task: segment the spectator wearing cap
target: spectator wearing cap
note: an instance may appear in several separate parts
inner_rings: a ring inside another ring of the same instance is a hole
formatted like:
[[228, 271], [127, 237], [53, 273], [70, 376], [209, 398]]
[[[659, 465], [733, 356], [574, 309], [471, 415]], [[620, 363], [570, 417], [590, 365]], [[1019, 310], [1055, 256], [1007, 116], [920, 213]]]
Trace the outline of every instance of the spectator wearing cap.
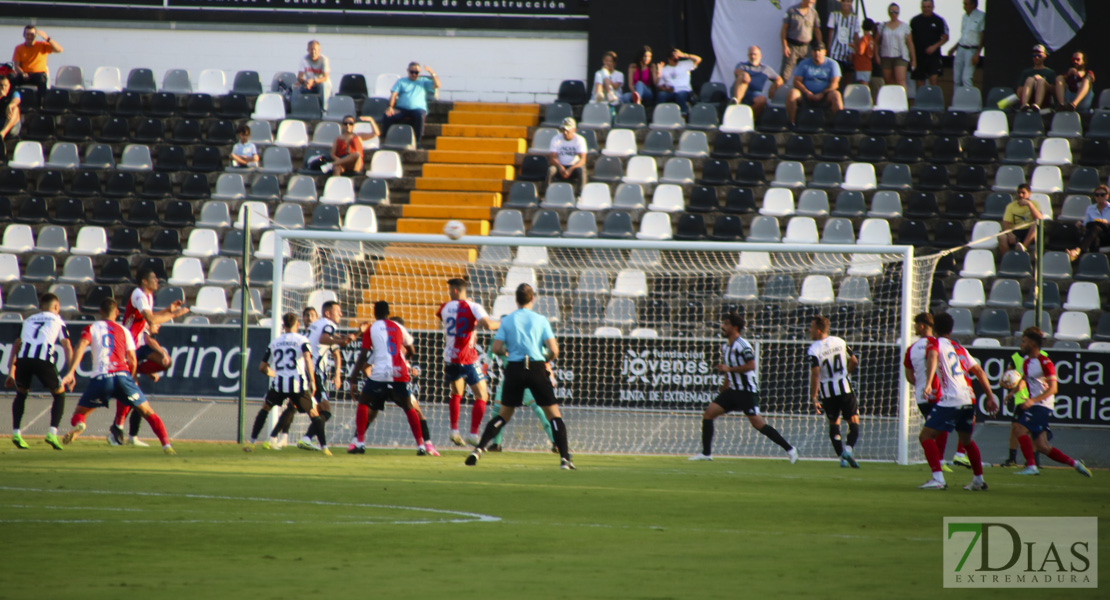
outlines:
[[1055, 71], [1044, 64], [1047, 57], [1047, 51], [1044, 45], [1038, 44], [1033, 47], [1033, 66], [1024, 70], [1019, 77], [1017, 93], [1022, 110], [1040, 110], [1046, 99], [1051, 99], [1056, 75]]
[[584, 137], [576, 133], [576, 121], [571, 117], [566, 117], [560, 125], [560, 135], [556, 135], [552, 140], [548, 160], [549, 164], [547, 179], [548, 186], [553, 182], [573, 182], [576, 187], [576, 194], [580, 194], [583, 186], [588, 182], [585, 170], [587, 151], [587, 144]]
[[[53, 39], [33, 25], [27, 25], [23, 30], [24, 43], [15, 47], [12, 59], [15, 69], [16, 76], [12, 85], [33, 85], [37, 87], [39, 100], [46, 95], [49, 74], [47, 56], [52, 53], [63, 53], [63, 48]], [[36, 37], [41, 37], [43, 41], [36, 41]]]
[[9, 78], [0, 76], [0, 124], [0, 164], [7, 164], [6, 137], [18, 134], [20, 123], [20, 93], [16, 91]]
[[800, 103], [808, 107], [819, 108], [828, 107], [835, 113], [843, 108], [842, 96], [838, 90], [841, 74], [840, 68], [836, 61], [827, 58], [824, 44], [818, 44], [813, 48], [811, 56], [801, 61], [795, 68], [792, 88], [788, 93], [786, 99], [786, 109], [791, 123], [795, 122], [797, 111]]
[[382, 130], [387, 132], [392, 124], [404, 121], [411, 122], [414, 132], [415, 140], [419, 146], [422, 137], [428, 109], [427, 96], [442, 86], [441, 82], [430, 66], [424, 65], [423, 69], [431, 78], [421, 78], [421, 65], [417, 62], [410, 62], [407, 71], [407, 77], [399, 79], [393, 86], [382, 125]]

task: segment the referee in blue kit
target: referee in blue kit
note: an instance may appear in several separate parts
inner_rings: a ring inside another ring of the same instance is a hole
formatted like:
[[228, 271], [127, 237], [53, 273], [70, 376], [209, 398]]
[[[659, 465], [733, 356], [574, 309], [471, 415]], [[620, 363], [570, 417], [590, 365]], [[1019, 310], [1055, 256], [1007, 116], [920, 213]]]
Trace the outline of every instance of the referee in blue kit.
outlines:
[[559, 347], [548, 320], [543, 316], [531, 310], [535, 297], [534, 289], [528, 284], [520, 284], [514, 293], [519, 309], [502, 318], [491, 348], [493, 353], [508, 357], [503, 376], [500, 413], [488, 422], [477, 446], [464, 464], [474, 466], [485, 451], [486, 446], [509, 421], [517, 408], [522, 406], [524, 390], [530, 391], [550, 422], [555, 445], [561, 457], [561, 469], [575, 470], [568, 448], [567, 435], [553, 388], [550, 363], [559, 355]]

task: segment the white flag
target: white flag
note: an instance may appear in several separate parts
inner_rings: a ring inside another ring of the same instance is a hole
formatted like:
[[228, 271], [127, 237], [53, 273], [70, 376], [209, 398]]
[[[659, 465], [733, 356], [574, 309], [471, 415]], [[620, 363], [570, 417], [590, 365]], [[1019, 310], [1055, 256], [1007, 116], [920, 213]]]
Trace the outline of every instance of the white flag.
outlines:
[[1041, 43], [1048, 47], [1050, 51], [1055, 51], [1070, 41], [1083, 26], [1086, 18], [1084, 0], [1013, 0], [1028, 26]]

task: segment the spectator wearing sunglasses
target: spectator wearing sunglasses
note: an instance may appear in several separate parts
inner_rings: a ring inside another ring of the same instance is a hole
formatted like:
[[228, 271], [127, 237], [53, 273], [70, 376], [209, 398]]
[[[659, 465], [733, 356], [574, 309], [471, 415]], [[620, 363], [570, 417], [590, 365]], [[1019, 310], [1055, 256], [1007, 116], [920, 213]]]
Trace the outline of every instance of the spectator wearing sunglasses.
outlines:
[[427, 102], [429, 93], [434, 94], [437, 89], [441, 87], [441, 83], [436, 74], [429, 66], [424, 66], [423, 70], [431, 77], [421, 78], [421, 65], [416, 62], [411, 62], [408, 67], [407, 78], [401, 78], [394, 84], [382, 124], [383, 130], [387, 131], [392, 124], [402, 122], [410, 122], [413, 128], [416, 141], [419, 146], [422, 137], [428, 108]]
[[1019, 77], [1019, 85], [1017, 93], [1022, 110], [1032, 110], [1039, 111], [1044, 102], [1051, 99], [1056, 75], [1054, 70], [1044, 65], [1047, 54], [1045, 46], [1038, 44], [1033, 47], [1033, 66], [1024, 70]]
[[1089, 252], [1093, 249], [1097, 251], [1100, 245], [1110, 245], [1110, 188], [1106, 185], [1099, 185], [1094, 192], [1095, 203], [1087, 208], [1083, 219], [1076, 225], [1085, 232], [1079, 247], [1068, 250], [1069, 258], [1073, 261], [1077, 260], [1081, 254]]
[[355, 127], [357, 122], [354, 116], [348, 115], [341, 120], [341, 133], [334, 141], [330, 155], [331, 159], [330, 171], [332, 176], [340, 176], [353, 173], [360, 173], [364, 170], [363, 148], [362, 141], [372, 139], [378, 135], [378, 129], [372, 119], [366, 118], [362, 120], [370, 122], [374, 132], [363, 134], [356, 134]]

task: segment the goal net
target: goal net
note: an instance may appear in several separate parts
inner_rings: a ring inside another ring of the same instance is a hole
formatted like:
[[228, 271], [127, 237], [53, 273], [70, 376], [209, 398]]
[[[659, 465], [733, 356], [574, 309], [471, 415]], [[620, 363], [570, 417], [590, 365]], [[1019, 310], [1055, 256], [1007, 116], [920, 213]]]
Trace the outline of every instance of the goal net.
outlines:
[[[444, 236], [281, 231], [276, 239], [289, 241], [289, 255], [276, 254], [275, 272], [287, 274], [273, 289], [274, 317], [334, 298], [340, 302], [347, 328], [372, 321], [372, 302], [385, 299], [414, 335], [420, 401], [437, 445], [448, 445], [448, 388], [443, 379], [443, 332], [434, 312], [448, 298], [446, 279], [465, 276], [469, 281], [469, 296], [496, 318], [516, 309], [512, 293], [520, 282], [532, 283], [537, 292], [536, 310], [549, 318], [563, 350], [553, 369], [573, 452], [687, 454], [700, 450], [700, 415], [723, 381], [714, 368], [720, 361], [722, 315], [735, 310], [747, 315], [744, 336], [757, 351], [761, 413], [807, 458], [833, 458], [826, 420], [808, 403], [808, 325], [815, 314], [830, 318], [831, 334], [845, 338], [861, 360], [853, 379], [861, 408], [862, 432], [855, 451], [858, 458], [903, 462], [920, 460], [920, 450], [911, 440], [921, 423], [903, 376], [901, 360], [910, 337], [911, 316], [927, 308], [935, 257], [913, 257], [912, 248], [896, 246], [841, 246], [576, 239], [468, 237], [453, 242]], [[714, 449], [716, 455], [780, 457], [782, 450], [754, 430], [740, 414], [718, 420]], [[383, 447], [412, 447], [414, 443], [402, 413], [388, 407], [369, 429], [367, 443]], [[519, 411], [505, 433], [505, 450], [544, 450], [551, 446], [530, 411]], [[353, 432], [355, 404], [347, 390], [330, 390], [334, 414], [329, 426], [329, 442], [347, 444]], [[345, 378], [358, 353], [354, 345], [343, 353]], [[464, 406], [459, 428], [466, 434], [471, 412]], [[477, 337], [484, 348], [492, 336], [486, 331]]]

